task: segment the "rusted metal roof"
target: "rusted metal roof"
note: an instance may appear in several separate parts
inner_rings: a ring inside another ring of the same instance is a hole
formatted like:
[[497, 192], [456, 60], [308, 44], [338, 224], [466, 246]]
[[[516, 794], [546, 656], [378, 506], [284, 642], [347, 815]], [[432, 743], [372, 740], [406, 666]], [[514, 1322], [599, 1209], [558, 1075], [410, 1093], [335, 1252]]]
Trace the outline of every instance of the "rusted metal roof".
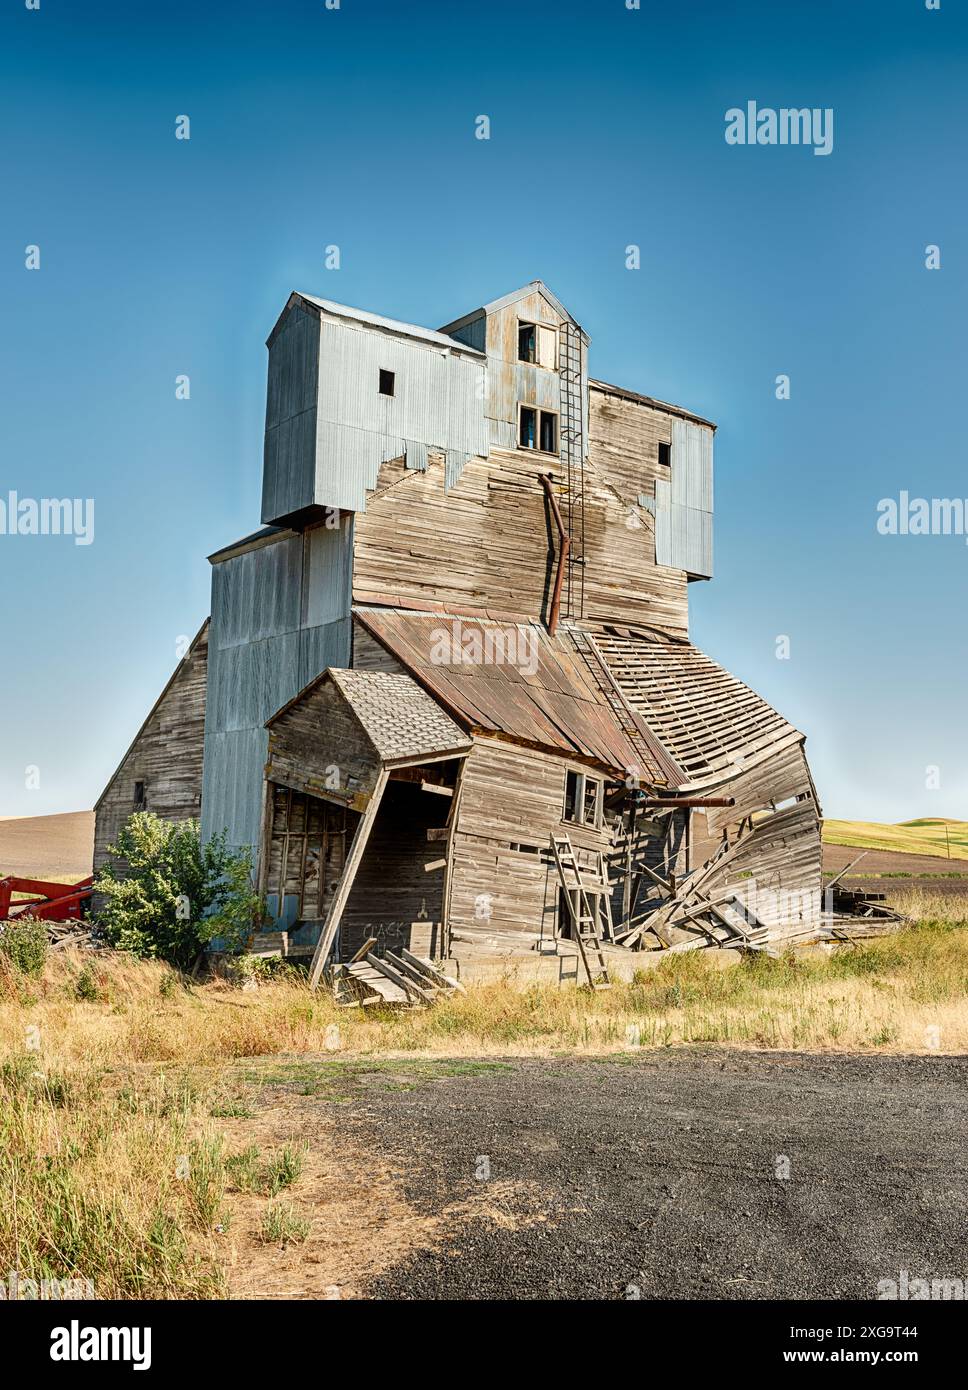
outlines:
[[378, 639], [461, 725], [474, 732], [595, 763], [625, 778], [631, 773], [654, 786], [670, 787], [682, 780], [681, 771], [615, 689], [607, 693], [565, 629], [552, 638], [540, 623], [504, 622], [434, 613], [356, 608], [356, 619]]

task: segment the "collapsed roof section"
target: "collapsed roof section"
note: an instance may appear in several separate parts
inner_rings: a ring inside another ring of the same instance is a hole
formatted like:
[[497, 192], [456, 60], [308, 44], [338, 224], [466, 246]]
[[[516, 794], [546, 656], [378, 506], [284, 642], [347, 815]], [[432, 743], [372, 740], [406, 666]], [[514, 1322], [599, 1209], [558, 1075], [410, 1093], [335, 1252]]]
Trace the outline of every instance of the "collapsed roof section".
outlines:
[[682, 771], [617, 691], [608, 691], [569, 631], [562, 629], [554, 638], [538, 622], [508, 622], [388, 609], [357, 608], [356, 618], [466, 730], [590, 762], [626, 779], [630, 773], [655, 786], [674, 787], [682, 780]]
[[655, 631], [634, 630], [607, 624], [594, 638], [625, 696], [657, 738], [684, 770], [682, 793], [712, 789], [791, 746], [804, 742], [804, 735], [785, 720], [764, 699], [688, 641]]

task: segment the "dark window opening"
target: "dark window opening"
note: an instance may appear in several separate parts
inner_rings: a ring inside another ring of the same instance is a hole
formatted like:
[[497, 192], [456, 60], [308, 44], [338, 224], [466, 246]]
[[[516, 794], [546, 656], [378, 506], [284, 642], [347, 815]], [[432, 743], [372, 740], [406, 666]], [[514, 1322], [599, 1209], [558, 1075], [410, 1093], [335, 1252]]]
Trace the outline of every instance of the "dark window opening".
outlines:
[[554, 454], [558, 454], [558, 421], [555, 413], [528, 406], [521, 406], [519, 421], [519, 447]]
[[671, 445], [668, 443], [660, 443], [658, 445], [658, 461], [661, 466], [669, 466], [671, 461]]
[[540, 450], [547, 453], [557, 453], [558, 449], [557, 442], [557, 418], [553, 413], [542, 411], [540, 415]]
[[564, 813], [563, 818], [568, 821], [577, 821], [578, 792], [579, 773], [568, 771], [566, 775]]
[[582, 773], [568, 771], [566, 776], [563, 820], [596, 828], [600, 828], [602, 812], [602, 781]]
[[518, 331], [518, 361], [532, 363], [536, 362], [536, 325], [528, 323], [520, 323]]
[[[577, 888], [565, 889], [559, 886], [558, 895], [558, 936], [567, 940], [576, 939], [572, 912], [569, 908], [569, 898], [576, 918], [582, 913], [581, 898]], [[598, 893], [588, 892], [586, 898], [589, 913], [594, 919], [592, 923], [583, 923], [583, 935], [592, 932], [601, 933], [604, 921], [602, 907], [602, 895]]]
[[388, 396], [394, 396], [395, 392], [395, 372], [383, 369], [379, 369], [379, 393]]
[[137, 780], [134, 784], [134, 794], [133, 798], [135, 811], [145, 810], [146, 805], [145, 783]]

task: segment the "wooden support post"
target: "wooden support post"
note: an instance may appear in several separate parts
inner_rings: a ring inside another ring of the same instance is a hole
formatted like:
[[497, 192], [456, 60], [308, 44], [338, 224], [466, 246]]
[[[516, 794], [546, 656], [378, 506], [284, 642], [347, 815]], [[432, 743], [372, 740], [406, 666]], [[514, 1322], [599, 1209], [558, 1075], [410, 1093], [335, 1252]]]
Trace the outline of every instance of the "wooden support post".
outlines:
[[380, 771], [373, 793], [357, 827], [336, 893], [331, 904], [313, 956], [310, 973], [310, 984], [312, 989], [316, 988], [327, 959], [361, 861], [363, 853], [375, 820], [389, 776], [388, 768], [383, 767]]

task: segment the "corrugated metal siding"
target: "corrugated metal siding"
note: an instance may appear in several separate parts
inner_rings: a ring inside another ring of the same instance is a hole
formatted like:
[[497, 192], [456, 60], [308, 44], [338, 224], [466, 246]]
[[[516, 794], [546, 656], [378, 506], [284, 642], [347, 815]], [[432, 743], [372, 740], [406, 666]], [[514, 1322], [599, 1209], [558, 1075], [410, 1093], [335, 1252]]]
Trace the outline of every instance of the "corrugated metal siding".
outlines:
[[213, 565], [212, 617], [206, 713], [203, 791], [203, 834], [207, 837], [225, 828], [230, 845], [257, 847], [261, 828], [263, 770], [267, 752], [266, 720], [328, 666], [346, 667], [350, 661], [352, 525], [348, 518], [340, 529], [320, 527], [302, 536], [285, 539]]
[[309, 504], [314, 474], [320, 323], [316, 316], [294, 307], [274, 337], [269, 356], [264, 457], [262, 514], [264, 519], [281, 516]]
[[669, 480], [657, 480], [655, 486], [655, 529], [656, 563], [680, 569], [695, 575], [711, 578], [713, 570], [713, 466], [712, 432], [705, 427], [675, 419], [672, 424], [672, 439]]
[[[305, 430], [308, 412], [288, 421], [289, 434], [280, 426], [267, 429], [264, 521], [273, 521], [309, 503], [355, 511], [365, 511], [366, 493], [375, 487], [382, 463], [406, 455], [408, 467], [426, 469], [428, 450], [453, 453], [454, 459], [448, 471], [452, 483], [470, 456], [487, 456], [488, 442], [484, 412], [485, 362], [436, 345], [373, 327], [323, 319], [318, 323], [316, 353], [309, 337], [292, 338], [287, 326], [270, 347], [270, 379], [291, 373], [297, 385], [276, 384], [274, 399], [304, 398], [306, 371], [314, 367], [315, 434], [310, 446], [312, 463], [307, 483]], [[394, 372], [394, 395], [383, 395], [378, 390], [380, 369]]]

